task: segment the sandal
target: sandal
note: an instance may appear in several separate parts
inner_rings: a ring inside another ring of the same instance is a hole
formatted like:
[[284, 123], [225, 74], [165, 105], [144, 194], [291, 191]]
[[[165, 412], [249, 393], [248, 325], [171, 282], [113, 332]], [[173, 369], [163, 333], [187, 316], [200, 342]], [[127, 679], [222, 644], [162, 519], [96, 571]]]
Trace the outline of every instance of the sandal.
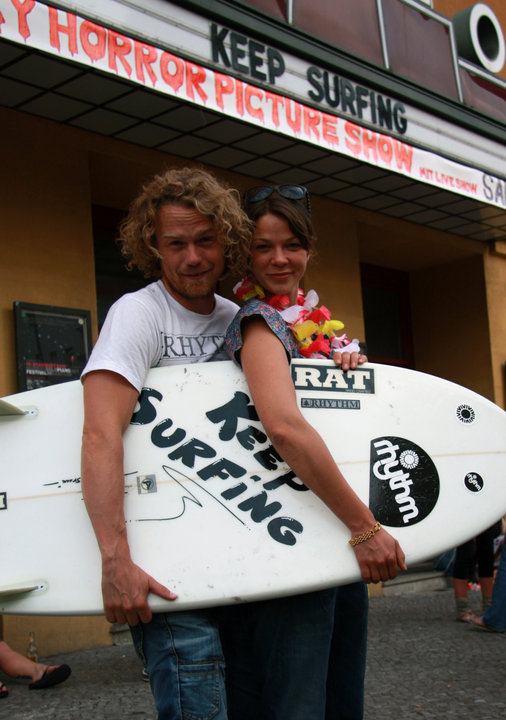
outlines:
[[3, 682], [1, 680], [0, 682], [0, 699], [5, 698], [9, 695], [9, 692], [7, 688]]
[[457, 618], [458, 620], [459, 621], [467, 623], [473, 623], [476, 618], [476, 616], [473, 611], [469, 610]]
[[41, 677], [38, 681], [31, 682], [28, 686], [30, 690], [39, 689], [43, 689], [51, 687], [65, 681], [71, 675], [71, 668], [65, 664], [56, 666], [51, 670], [48, 666]]
[[494, 632], [498, 633], [503, 632], [485, 624], [482, 617], [475, 617], [472, 621], [473, 627], [477, 629], [489, 632]]

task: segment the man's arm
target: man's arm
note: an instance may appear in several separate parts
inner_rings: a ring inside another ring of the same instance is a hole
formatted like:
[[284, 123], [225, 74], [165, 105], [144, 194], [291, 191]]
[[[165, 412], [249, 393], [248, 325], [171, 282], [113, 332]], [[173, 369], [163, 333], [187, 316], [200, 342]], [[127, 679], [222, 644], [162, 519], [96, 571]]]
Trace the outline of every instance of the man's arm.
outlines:
[[82, 450], [82, 482], [83, 496], [97, 539], [102, 557], [102, 587], [105, 615], [110, 622], [136, 624], [140, 621], [147, 622], [151, 619], [151, 612], [147, 600], [148, 593], [152, 592], [168, 600], [174, 600], [177, 596], [146, 573], [132, 561], [128, 544], [124, 511], [123, 435], [131, 419], [138, 396], [137, 390], [121, 375], [107, 371], [94, 371], [83, 377], [85, 414]]

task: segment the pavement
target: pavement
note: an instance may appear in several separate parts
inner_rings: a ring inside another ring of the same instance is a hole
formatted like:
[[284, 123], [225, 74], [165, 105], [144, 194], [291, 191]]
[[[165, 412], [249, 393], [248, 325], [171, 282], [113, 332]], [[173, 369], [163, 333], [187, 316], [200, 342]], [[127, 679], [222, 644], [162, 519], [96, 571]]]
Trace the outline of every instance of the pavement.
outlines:
[[[486, 633], [454, 620], [453, 590], [444, 582], [397, 588], [387, 587], [384, 596], [371, 598], [366, 685], [365, 720], [452, 720], [459, 717], [468, 720], [504, 720], [506, 716], [506, 634]], [[141, 666], [130, 643], [120, 645], [75, 652], [43, 660], [49, 664], [67, 662], [72, 668], [72, 676], [64, 683], [48, 690], [28, 691], [27, 681], [10, 679], [0, 676], [9, 686], [9, 698], [0, 700], [0, 716], [14, 720], [104, 720], [157, 719], [148, 683], [141, 679]], [[470, 592], [472, 609], [480, 613], [480, 592]]]

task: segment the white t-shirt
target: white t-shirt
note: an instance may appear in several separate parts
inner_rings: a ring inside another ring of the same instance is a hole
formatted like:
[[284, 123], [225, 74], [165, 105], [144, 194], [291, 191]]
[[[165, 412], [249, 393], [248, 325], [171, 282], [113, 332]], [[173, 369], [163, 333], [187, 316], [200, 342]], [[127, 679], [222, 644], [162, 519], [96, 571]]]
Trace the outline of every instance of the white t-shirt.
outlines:
[[107, 370], [120, 374], [140, 392], [149, 368], [173, 364], [180, 364], [229, 359], [223, 346], [226, 330], [238, 310], [238, 305], [215, 294], [215, 308], [209, 316], [195, 313], [183, 307], [168, 293], [162, 281], [158, 280], [136, 292], [123, 295], [110, 309], [82, 376], [92, 371]]

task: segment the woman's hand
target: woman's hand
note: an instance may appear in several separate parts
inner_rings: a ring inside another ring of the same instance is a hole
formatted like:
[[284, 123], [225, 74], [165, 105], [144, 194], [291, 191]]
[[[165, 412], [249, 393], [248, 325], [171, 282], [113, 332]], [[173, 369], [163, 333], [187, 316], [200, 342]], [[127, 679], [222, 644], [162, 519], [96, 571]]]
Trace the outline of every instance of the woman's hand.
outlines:
[[395, 578], [398, 574], [398, 570], [406, 570], [405, 557], [403, 552], [397, 540], [392, 537], [387, 531], [382, 528], [366, 541], [356, 545], [354, 549], [356, 556], [364, 582], [369, 583], [375, 583]]
[[334, 352], [333, 359], [336, 365], [341, 367], [343, 371], [347, 371], [349, 369], [356, 369], [360, 365], [368, 361], [367, 356], [358, 352], [354, 352], [350, 353], [345, 351], [341, 352]]

